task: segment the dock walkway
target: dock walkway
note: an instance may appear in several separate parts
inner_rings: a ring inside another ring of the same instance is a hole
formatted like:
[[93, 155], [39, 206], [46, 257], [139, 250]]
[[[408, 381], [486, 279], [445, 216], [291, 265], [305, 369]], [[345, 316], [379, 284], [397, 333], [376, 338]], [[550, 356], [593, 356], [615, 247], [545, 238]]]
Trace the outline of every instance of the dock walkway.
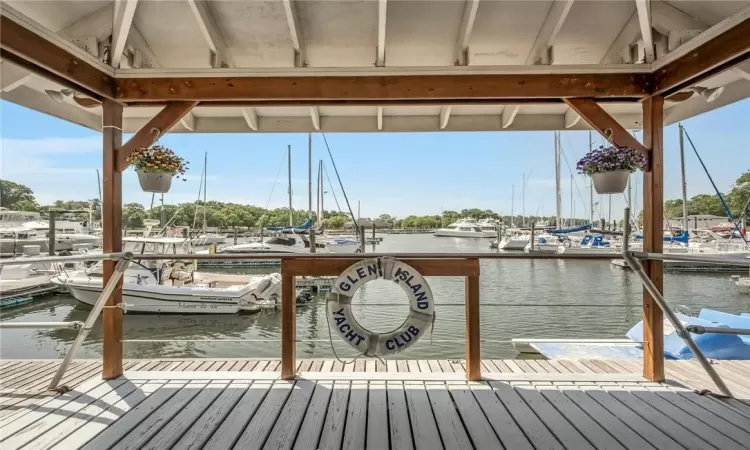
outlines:
[[294, 381], [279, 381], [279, 360], [167, 359], [125, 361], [125, 376], [111, 381], [100, 380], [101, 360], [76, 360], [63, 381], [74, 390], [62, 395], [43, 391], [60, 361], [0, 361], [0, 449], [110, 449], [230, 449], [333, 449], [467, 449], [471, 448], [492, 449], [747, 449], [750, 437], [750, 362], [720, 362], [715, 365], [737, 398], [728, 400], [695, 393], [693, 389], [713, 389], [699, 365], [690, 361], [667, 361], [667, 383], [646, 382], [640, 375], [640, 361], [623, 360], [483, 360], [483, 382], [464, 382], [464, 363], [460, 360], [361, 360], [346, 366], [334, 360], [301, 360], [298, 365], [299, 377]]

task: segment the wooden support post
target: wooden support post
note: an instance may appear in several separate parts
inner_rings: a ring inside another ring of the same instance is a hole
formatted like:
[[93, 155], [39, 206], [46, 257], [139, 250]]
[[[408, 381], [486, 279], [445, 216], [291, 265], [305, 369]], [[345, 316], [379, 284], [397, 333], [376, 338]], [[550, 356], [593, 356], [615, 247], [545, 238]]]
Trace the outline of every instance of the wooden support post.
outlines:
[[[645, 252], [661, 253], [663, 249], [663, 114], [664, 99], [660, 95], [644, 100], [643, 105], [643, 138], [645, 147], [649, 149], [651, 162], [649, 170], [644, 173], [643, 222], [643, 248]], [[650, 380], [659, 382], [664, 380], [664, 351], [663, 312], [644, 288], [643, 293], [643, 316], [644, 328], [643, 345], [644, 377]], [[663, 261], [643, 261], [644, 270], [659, 291], [663, 293]]]
[[[121, 174], [116, 167], [118, 153], [122, 144], [122, 124], [123, 108], [120, 104], [104, 99], [103, 104], [103, 132], [103, 190], [102, 213], [103, 240], [102, 245], [104, 253], [122, 252], [122, 183]], [[103, 379], [111, 379], [122, 375], [123, 371], [122, 367], [123, 351], [122, 341], [123, 335], [123, 311], [118, 308], [105, 308], [103, 312], [102, 324], [103, 332], [103, 368], [102, 375]], [[103, 287], [113, 275], [117, 261], [103, 261]], [[113, 306], [122, 302], [122, 280], [107, 301], [106, 306]]]
[[281, 378], [285, 380], [291, 380], [295, 378], [296, 372], [296, 280], [295, 276], [286, 274], [285, 265], [285, 259], [282, 263], [282, 330], [281, 337], [282, 341], [281, 346]]
[[[477, 381], [481, 380], [480, 330], [480, 312], [479, 275], [475, 276], [467, 276], [465, 279], [465, 301], [466, 331], [466, 377], [468, 381]], [[478, 266], [478, 260], [474, 260]]]

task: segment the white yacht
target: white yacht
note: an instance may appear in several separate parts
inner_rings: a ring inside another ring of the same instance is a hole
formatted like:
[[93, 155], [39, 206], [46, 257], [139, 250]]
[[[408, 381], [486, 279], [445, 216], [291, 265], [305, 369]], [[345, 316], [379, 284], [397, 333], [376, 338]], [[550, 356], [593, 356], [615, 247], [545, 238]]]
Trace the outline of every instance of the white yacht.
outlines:
[[465, 218], [452, 223], [446, 227], [438, 229], [434, 232], [434, 236], [439, 237], [455, 237], [478, 238], [491, 238], [497, 236], [495, 229], [490, 227], [485, 223], [486, 230], [482, 228], [476, 219], [469, 218]]
[[[238, 284], [235, 279], [225, 287], [217, 287], [222, 275], [195, 272], [190, 261], [170, 260], [139, 260], [136, 255], [123, 276], [123, 301], [127, 311], [146, 313], [217, 314], [233, 314], [257, 311], [264, 307], [273, 307], [278, 303], [281, 292], [281, 278], [279, 274], [243, 276], [244, 282]], [[65, 273], [52, 278], [52, 282], [64, 287], [81, 303], [93, 306], [102, 290], [102, 262], [88, 269]], [[123, 250], [135, 253], [177, 254], [186, 241], [181, 238], [155, 237], [124, 238]]]
[[[102, 238], [88, 233], [88, 230], [79, 222], [57, 219], [55, 222], [55, 250], [59, 251], [66, 250], [72, 250], [76, 244], [89, 244], [93, 246], [100, 246]], [[22, 224], [23, 227], [37, 231], [37, 235], [48, 238], [49, 230], [49, 222], [45, 220], [34, 220]]]
[[215, 233], [203, 233], [193, 238], [192, 239], [192, 246], [205, 246], [223, 244], [226, 242], [228, 236]]
[[529, 244], [531, 236], [530, 232], [528, 231], [516, 229], [509, 229], [497, 244], [497, 248], [501, 250], [525, 250]]
[[[216, 253], [310, 253], [310, 242], [304, 234], [287, 233], [267, 238], [262, 242], [251, 242], [223, 247], [217, 250]], [[316, 252], [325, 252], [325, 243], [316, 243]]]
[[324, 244], [326, 250], [331, 253], [354, 253], [358, 251], [360, 247], [358, 239], [356, 236], [347, 236], [343, 235], [335, 236], [326, 236], [324, 235], [320, 237], [316, 236], [316, 249], [320, 243]]
[[560, 240], [558, 236], [553, 235], [549, 234], [542, 234], [534, 237], [534, 241], [533, 248], [531, 242], [528, 242], [524, 249], [526, 252], [535, 251], [533, 252], [553, 253], [557, 253], [560, 244]]

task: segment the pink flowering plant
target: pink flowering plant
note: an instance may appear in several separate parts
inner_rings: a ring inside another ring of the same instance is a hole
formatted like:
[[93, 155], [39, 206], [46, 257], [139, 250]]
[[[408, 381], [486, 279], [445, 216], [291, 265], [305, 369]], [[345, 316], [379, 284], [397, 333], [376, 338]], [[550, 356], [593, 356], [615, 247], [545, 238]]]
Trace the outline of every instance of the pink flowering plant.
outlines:
[[626, 147], [621, 148], [613, 146], [605, 147], [601, 146], [585, 155], [577, 164], [577, 169], [579, 173], [589, 176], [599, 173], [618, 171], [626, 171], [632, 173], [639, 169], [643, 169], [647, 163], [646, 157], [641, 153], [636, 150]]

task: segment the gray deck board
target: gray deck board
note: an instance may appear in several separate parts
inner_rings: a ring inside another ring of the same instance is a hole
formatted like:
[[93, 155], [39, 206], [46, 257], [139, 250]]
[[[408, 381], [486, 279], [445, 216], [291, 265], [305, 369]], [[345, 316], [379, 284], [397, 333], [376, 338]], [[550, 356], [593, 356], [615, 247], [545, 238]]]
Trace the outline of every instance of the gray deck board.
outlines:
[[[750, 362], [717, 363], [731, 387], [737, 387], [737, 400], [698, 395], [691, 390], [703, 388], [707, 377], [700, 366], [690, 361], [667, 362], [667, 374], [680, 385], [647, 382], [631, 375], [640, 367], [637, 361], [578, 360], [542, 361], [482, 361], [488, 377], [507, 376], [509, 381], [466, 382], [456, 376], [465, 369], [462, 361], [413, 360], [361, 361], [359, 365], [339, 366], [336, 361], [308, 360], [299, 363], [317, 375], [284, 382], [267, 372], [278, 370], [279, 360], [180, 360], [126, 361], [124, 367], [135, 371], [129, 376], [105, 382], [100, 379], [100, 363], [92, 360], [75, 361], [64, 379], [75, 387], [64, 395], [44, 391], [58, 362], [42, 361], [0, 362], [0, 381], [5, 373], [15, 387], [0, 390], [0, 447], [4, 449], [215, 449], [430, 449], [616, 449], [742, 449], [750, 444], [750, 406], [744, 393], [750, 384], [741, 374], [750, 368]], [[610, 375], [632, 374], [625, 378]]]

